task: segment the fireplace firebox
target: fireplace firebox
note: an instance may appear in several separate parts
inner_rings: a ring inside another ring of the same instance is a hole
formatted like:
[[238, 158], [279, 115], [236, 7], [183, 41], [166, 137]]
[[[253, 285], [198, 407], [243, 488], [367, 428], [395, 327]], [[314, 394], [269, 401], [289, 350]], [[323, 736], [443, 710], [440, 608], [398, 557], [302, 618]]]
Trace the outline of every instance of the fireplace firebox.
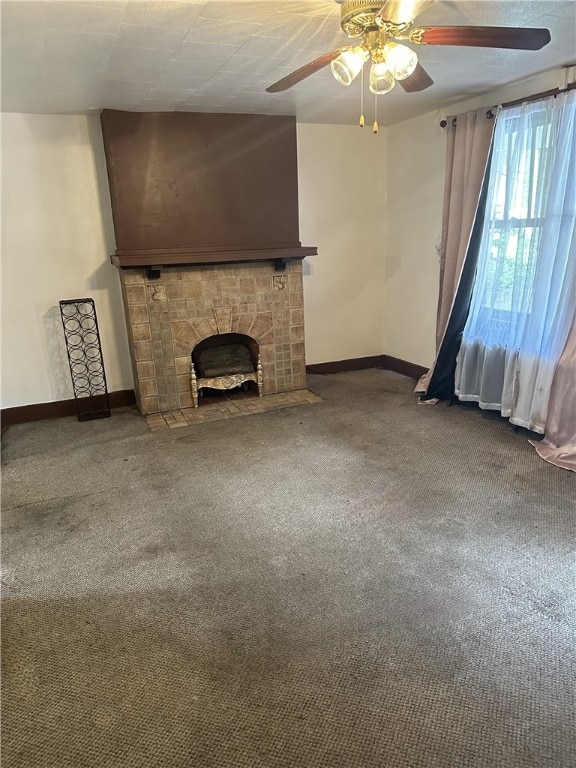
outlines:
[[204, 389], [231, 390], [241, 387], [245, 389], [252, 384], [256, 385], [258, 394], [261, 398], [263, 385], [262, 365], [257, 342], [249, 337], [240, 334], [226, 333], [209, 337], [197, 345], [192, 352], [191, 375], [191, 390], [194, 407], [199, 407], [199, 399]]

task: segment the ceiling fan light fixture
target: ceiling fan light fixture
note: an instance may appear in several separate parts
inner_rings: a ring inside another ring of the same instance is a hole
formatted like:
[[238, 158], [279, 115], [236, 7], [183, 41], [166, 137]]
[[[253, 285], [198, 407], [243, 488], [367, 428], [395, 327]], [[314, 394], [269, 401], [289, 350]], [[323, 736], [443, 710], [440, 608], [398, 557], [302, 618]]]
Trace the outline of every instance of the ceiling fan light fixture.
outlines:
[[370, 71], [369, 90], [376, 95], [381, 95], [389, 92], [395, 87], [395, 78], [393, 74], [388, 68], [385, 62], [379, 62], [375, 63], [372, 63]]
[[358, 75], [362, 69], [369, 55], [365, 48], [359, 47], [349, 49], [342, 52], [330, 65], [332, 73], [336, 80], [345, 86], [349, 86]]
[[388, 68], [392, 73], [396, 80], [403, 80], [409, 77], [414, 71], [418, 63], [418, 58], [416, 53], [411, 49], [404, 45], [393, 43], [388, 43], [384, 49], [384, 59]]

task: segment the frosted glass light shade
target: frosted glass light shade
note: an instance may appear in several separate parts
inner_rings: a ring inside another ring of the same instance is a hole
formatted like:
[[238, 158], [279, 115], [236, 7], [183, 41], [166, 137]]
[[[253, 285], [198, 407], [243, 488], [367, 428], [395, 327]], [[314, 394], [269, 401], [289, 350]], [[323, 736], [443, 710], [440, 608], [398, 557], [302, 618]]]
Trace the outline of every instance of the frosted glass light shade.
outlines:
[[396, 80], [403, 80], [410, 76], [414, 71], [418, 62], [417, 54], [411, 49], [403, 45], [393, 43], [389, 43], [384, 50], [384, 58], [387, 66]]
[[389, 92], [395, 87], [395, 78], [384, 62], [373, 63], [371, 67], [370, 74], [369, 88], [372, 93], [377, 94], [384, 94]]
[[365, 62], [368, 57], [368, 52], [361, 47], [357, 47], [342, 52], [335, 60], [331, 62], [331, 70], [333, 75], [342, 85], [349, 86], [358, 75], [362, 69]]

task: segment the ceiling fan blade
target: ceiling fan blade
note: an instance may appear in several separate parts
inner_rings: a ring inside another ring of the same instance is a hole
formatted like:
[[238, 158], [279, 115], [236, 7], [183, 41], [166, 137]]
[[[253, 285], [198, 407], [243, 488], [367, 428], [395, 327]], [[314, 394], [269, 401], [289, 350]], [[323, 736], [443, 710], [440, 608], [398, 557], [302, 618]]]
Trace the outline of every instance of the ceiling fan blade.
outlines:
[[[549, 30], [544, 28], [487, 27], [447, 26], [440, 26], [436, 27], [423, 27], [411, 32], [418, 32], [418, 37], [412, 38], [416, 42], [420, 42], [432, 45], [487, 47], [529, 50], [539, 50], [550, 42], [551, 38]], [[419, 30], [423, 30], [422, 35]]]
[[408, 93], [421, 91], [431, 86], [434, 82], [426, 70], [418, 63], [414, 71], [408, 78], [398, 81], [401, 87]]
[[435, 0], [387, 0], [377, 15], [376, 20], [380, 19], [395, 24], [404, 24], [412, 21], [429, 6], [433, 4]]
[[343, 48], [339, 48], [325, 54], [311, 62], [310, 62], [268, 87], [265, 91], [272, 93], [286, 90], [290, 88], [318, 71], [328, 65], [344, 51], [348, 50], [348, 46]]

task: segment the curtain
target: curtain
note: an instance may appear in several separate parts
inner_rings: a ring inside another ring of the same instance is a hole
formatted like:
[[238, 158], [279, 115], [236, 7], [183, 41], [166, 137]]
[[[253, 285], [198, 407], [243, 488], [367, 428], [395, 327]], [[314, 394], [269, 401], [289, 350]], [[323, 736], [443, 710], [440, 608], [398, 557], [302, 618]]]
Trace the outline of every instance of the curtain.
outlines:
[[[473, 227], [493, 133], [494, 121], [487, 117], [486, 108], [447, 118], [447, 147], [440, 260], [440, 275], [436, 330], [436, 348], [438, 353], [442, 343], [459, 283], [465, 258]], [[435, 365], [420, 379], [416, 388], [416, 392], [426, 392]]]
[[465, 326], [456, 369], [455, 391], [460, 400], [477, 401], [483, 408], [500, 410], [513, 423], [540, 433], [544, 432], [554, 372], [565, 344], [572, 320], [576, 298], [576, 123], [576, 91], [502, 111], [496, 124], [486, 216], [483, 229], [479, 263], [470, 312]]
[[558, 363], [553, 381], [546, 425], [545, 438], [539, 442], [531, 441], [539, 455], [546, 461], [560, 467], [576, 472], [576, 316], [575, 312], [571, 329], [563, 352]]
[[435, 403], [439, 400], [453, 400], [454, 396], [456, 362], [462, 338], [462, 333], [468, 316], [474, 284], [484, 222], [488, 187], [488, 174], [485, 175], [478, 204], [478, 208], [459, 282], [457, 288], [448, 322], [431, 373], [426, 391], [420, 398], [421, 403]]

